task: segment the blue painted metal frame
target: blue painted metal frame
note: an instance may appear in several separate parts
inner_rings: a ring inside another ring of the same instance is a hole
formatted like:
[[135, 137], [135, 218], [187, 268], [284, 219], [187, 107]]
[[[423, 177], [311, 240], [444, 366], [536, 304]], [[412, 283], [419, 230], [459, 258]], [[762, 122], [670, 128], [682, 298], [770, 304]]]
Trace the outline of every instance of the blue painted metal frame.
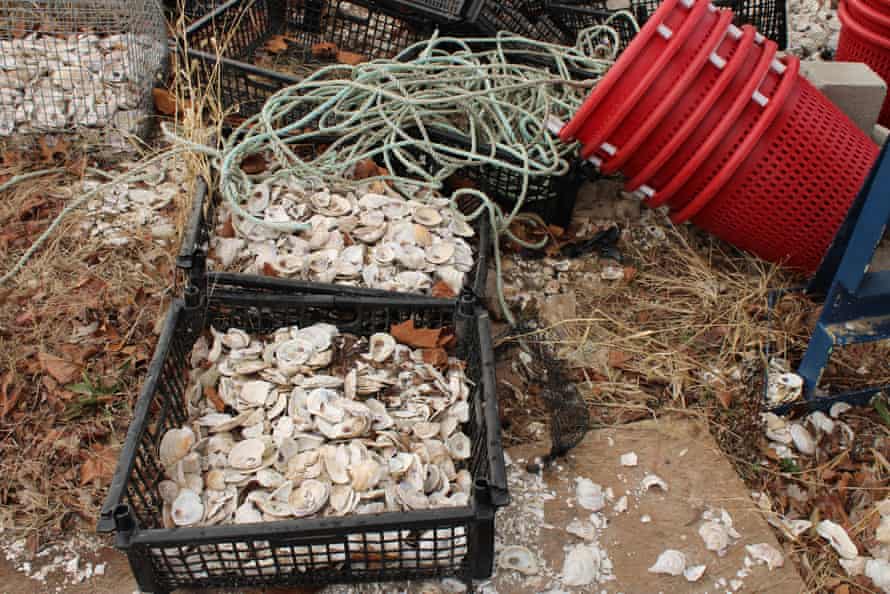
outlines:
[[878, 386], [831, 395], [822, 393], [819, 388], [819, 382], [835, 347], [890, 339], [890, 271], [868, 272], [872, 258], [890, 220], [890, 155], [885, 144], [867, 180], [853, 204], [818, 270], [806, 288], [808, 294], [824, 298], [824, 306], [797, 372], [804, 379], [804, 393], [809, 407], [820, 409], [830, 407], [833, 403], [841, 401], [857, 404], [867, 403], [871, 396], [890, 387]]

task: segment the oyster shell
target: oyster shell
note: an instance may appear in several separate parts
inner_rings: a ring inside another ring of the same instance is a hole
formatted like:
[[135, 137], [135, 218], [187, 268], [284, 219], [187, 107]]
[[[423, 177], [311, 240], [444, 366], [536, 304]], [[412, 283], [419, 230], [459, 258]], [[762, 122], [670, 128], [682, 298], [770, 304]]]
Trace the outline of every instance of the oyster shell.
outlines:
[[178, 526], [189, 526], [194, 525], [202, 520], [204, 513], [204, 506], [201, 498], [199, 494], [189, 489], [181, 489], [171, 507], [171, 517], [174, 524]]
[[331, 493], [331, 488], [330, 484], [316, 480], [309, 479], [302, 482], [302, 484], [290, 494], [289, 502], [293, 515], [297, 517], [305, 517], [317, 513], [326, 504]]
[[533, 575], [537, 574], [539, 570], [537, 560], [534, 554], [527, 548], [522, 546], [514, 545], [505, 547], [498, 553], [498, 565], [506, 569], [515, 570], [525, 575]]

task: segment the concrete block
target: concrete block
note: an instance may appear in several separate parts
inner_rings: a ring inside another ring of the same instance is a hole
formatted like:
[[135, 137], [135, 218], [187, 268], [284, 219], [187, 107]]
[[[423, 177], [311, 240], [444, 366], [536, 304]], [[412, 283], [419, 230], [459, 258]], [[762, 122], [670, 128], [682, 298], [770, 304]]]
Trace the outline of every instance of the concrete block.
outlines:
[[873, 128], [871, 136], [873, 141], [877, 144], [881, 146], [887, 141], [888, 136], [890, 136], [890, 129], [887, 128], [877, 123]]
[[817, 88], [821, 91], [845, 113], [862, 131], [871, 136], [887, 92], [887, 83], [865, 64], [852, 62], [836, 62], [806, 61], [801, 63], [801, 73]]

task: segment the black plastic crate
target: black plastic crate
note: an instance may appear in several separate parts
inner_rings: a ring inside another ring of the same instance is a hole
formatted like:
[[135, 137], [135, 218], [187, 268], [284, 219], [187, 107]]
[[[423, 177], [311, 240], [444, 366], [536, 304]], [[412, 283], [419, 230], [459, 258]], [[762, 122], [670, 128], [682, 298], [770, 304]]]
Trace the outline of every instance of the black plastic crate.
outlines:
[[[380, 289], [351, 287], [347, 285], [307, 281], [248, 274], [213, 271], [206, 268], [206, 248], [217, 222], [217, 209], [221, 198], [218, 193], [208, 191], [206, 183], [200, 178], [177, 260], [178, 274], [184, 278], [185, 286], [201, 292], [213, 292], [235, 288], [250, 289], [265, 292], [289, 294], [324, 294], [348, 297], [368, 297], [419, 300], [429, 300], [435, 302], [456, 304], [459, 297], [452, 299], [438, 299], [418, 294], [397, 293]], [[489, 220], [479, 217], [473, 224], [478, 242], [473, 269], [467, 273], [464, 291], [477, 299], [485, 298], [488, 268], [488, 249], [491, 244]]]
[[[574, 38], [577, 38], [578, 33], [582, 30], [594, 26], [606, 24], [616, 13], [605, 9], [593, 8], [588, 5], [556, 4], [549, 4], [548, 13], [558, 27]], [[618, 32], [619, 40], [617, 49], [619, 52], [626, 48], [637, 32], [628, 19], [616, 16], [608, 25]], [[604, 46], [611, 48], [615, 41], [607, 34], [602, 34], [598, 39]]]
[[324, 66], [333, 62], [312, 58], [312, 45], [330, 41], [340, 50], [360, 54], [369, 59], [392, 57], [408, 46], [432, 35], [436, 26], [432, 21], [390, 2], [358, 0], [230, 0], [187, 27], [184, 46], [189, 63], [196, 67], [201, 84], [211, 83], [219, 90], [222, 106], [244, 119], [256, 114], [271, 95], [283, 88], [299, 82], [299, 76], [256, 66], [251, 62], [258, 48], [275, 35], [284, 34], [296, 41], [306, 65]]
[[[566, 228], [571, 220], [576, 198], [581, 185], [588, 177], [586, 167], [579, 163], [575, 163], [567, 174], [560, 176], [529, 176], [525, 201], [520, 211], [538, 214], [546, 223]], [[520, 195], [523, 187], [523, 178], [522, 174], [492, 165], [476, 168], [465, 168], [459, 175], [470, 180], [482, 191], [497, 202], [508, 213], [516, 205], [516, 197]], [[476, 204], [468, 204], [467, 208], [472, 208]]]
[[[489, 318], [482, 310], [458, 310], [446, 305], [388, 299], [267, 295], [247, 291], [216, 294], [207, 300], [173, 301], [143, 386], [98, 525], [99, 532], [117, 532], [116, 546], [127, 554], [140, 590], [156, 594], [189, 587], [231, 588], [268, 585], [287, 586], [435, 578], [451, 576], [464, 580], [489, 577], [493, 568], [495, 511], [509, 502], [500, 429]], [[185, 424], [190, 351], [198, 337], [211, 326], [223, 332], [233, 326], [252, 333], [267, 333], [284, 326], [325, 322], [337, 325], [341, 331], [367, 336], [410, 318], [419, 327], [453, 326], [458, 337], [459, 354], [467, 363], [467, 377], [471, 381], [470, 420], [463, 428], [474, 444], [467, 467], [475, 480], [470, 504], [464, 507], [234, 525], [164, 529], [158, 483], [164, 477], [157, 451], [164, 431]], [[435, 555], [422, 556], [432, 545]]]
[[[565, 228], [570, 221], [578, 191], [582, 183], [593, 175], [593, 169], [587, 164], [576, 160], [565, 175], [529, 175], [525, 201], [521, 211], [538, 214], [545, 222]], [[447, 183], [449, 191], [453, 191], [465, 185], [466, 180], [495, 201], [505, 210], [512, 210], [523, 187], [523, 177], [520, 173], [495, 165], [483, 165], [474, 167], [463, 167]], [[432, 139], [444, 144], [465, 149], [470, 148], [470, 140], [450, 131], [431, 129], [427, 131]], [[465, 213], [472, 213], [482, 204], [479, 200], [467, 195], [458, 202], [460, 210]], [[490, 146], [480, 145], [477, 149], [479, 154], [490, 154]], [[508, 162], [512, 160], [508, 154], [497, 153], [498, 157]], [[427, 155], [416, 155], [422, 163], [432, 158]], [[439, 168], [431, 163], [427, 165], [431, 170]]]
[[476, 0], [468, 9], [463, 32], [475, 31], [484, 35], [493, 36], [502, 31], [506, 31], [536, 40], [572, 46], [576, 42], [552, 20], [545, 10], [540, 0]]
[[[730, 8], [735, 12], [735, 21], [736, 25], [751, 24], [762, 34], [778, 44], [779, 49], [786, 49], [788, 40], [787, 19], [787, 9], [785, 0], [713, 0], [714, 6]], [[660, 0], [631, 0], [632, 13], [637, 16], [640, 26], [653, 14], [660, 4]]]

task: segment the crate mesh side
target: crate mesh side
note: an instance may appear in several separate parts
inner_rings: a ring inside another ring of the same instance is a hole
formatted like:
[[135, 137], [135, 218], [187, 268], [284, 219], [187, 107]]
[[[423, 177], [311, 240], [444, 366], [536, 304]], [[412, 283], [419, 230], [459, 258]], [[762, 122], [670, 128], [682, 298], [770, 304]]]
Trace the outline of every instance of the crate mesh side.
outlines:
[[169, 429], [181, 427], [186, 421], [185, 391], [187, 387], [189, 355], [196, 338], [181, 322], [173, 337], [159, 377], [156, 390], [149, 413], [150, 418], [141, 436], [136, 453], [134, 466], [127, 488], [127, 500], [140, 528], [159, 528], [163, 526], [161, 500], [157, 485], [163, 478], [163, 468], [159, 459], [159, 447], [162, 436]]
[[[468, 557], [474, 526], [465, 515], [437, 518], [435, 509], [427, 511], [421, 519], [415, 518], [382, 528], [366, 516], [349, 516], [333, 527], [302, 535], [298, 525], [293, 531], [270, 533], [259, 527], [247, 527], [236, 537], [196, 541], [189, 536], [201, 531], [183, 527], [168, 535], [163, 544], [147, 544], [133, 540], [130, 553], [149, 561], [159, 585], [170, 590], [180, 587], [227, 587], [272, 584], [314, 584], [431, 578], [447, 576], [469, 577], [470, 561]], [[160, 377], [127, 487], [128, 500], [142, 529], [159, 527], [161, 503], [156, 484], [163, 477], [157, 455], [160, 438], [167, 429], [183, 425], [190, 351], [197, 335], [191, 328], [212, 326], [221, 332], [235, 326], [251, 333], [268, 333], [282, 326], [297, 324], [304, 326], [319, 322], [336, 323], [342, 331], [363, 335], [389, 330], [391, 325], [412, 318], [418, 327], [437, 327], [454, 324], [453, 308], [419, 303], [379, 302], [345, 299], [334, 305], [319, 306], [298, 298], [261, 299], [247, 292], [240, 295], [233, 293], [211, 299], [204, 309], [182, 310]], [[471, 388], [469, 396], [470, 420], [463, 428], [474, 446], [467, 466], [476, 481], [487, 479], [490, 469], [487, 445], [489, 437], [481, 404], [483, 398], [496, 398], [495, 394], [483, 395], [481, 341], [475, 316], [460, 346], [464, 351]]]
[[362, 582], [401, 579], [427, 579], [464, 574], [468, 549], [468, 525], [464, 522], [439, 522], [427, 529], [391, 530], [352, 530], [336, 535], [300, 539], [248, 538], [197, 545], [184, 545], [163, 547], [137, 545], [140, 553], [149, 557], [161, 585], [172, 590], [181, 587], [217, 587], [304, 584], [320, 585], [341, 581]]
[[[730, 8], [735, 12], [735, 21], [736, 25], [750, 24], [757, 28], [764, 36], [777, 42], [780, 49], [785, 49], [787, 45], [787, 22], [786, 5], [784, 0], [714, 0], [714, 5], [719, 7]], [[633, 13], [641, 19], [640, 26], [649, 16], [653, 14], [660, 4], [660, 0], [632, 0]]]

